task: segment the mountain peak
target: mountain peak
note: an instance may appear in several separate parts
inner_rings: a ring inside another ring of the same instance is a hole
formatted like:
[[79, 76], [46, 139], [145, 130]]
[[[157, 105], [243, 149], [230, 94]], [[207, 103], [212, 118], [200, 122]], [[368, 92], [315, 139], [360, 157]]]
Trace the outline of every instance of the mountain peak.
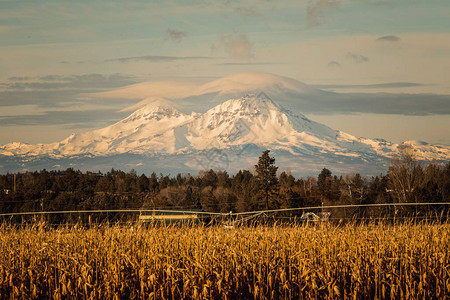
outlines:
[[164, 118], [177, 118], [184, 115], [176, 108], [176, 104], [168, 100], [161, 98], [147, 98], [135, 105], [135, 106], [140, 108], [130, 115], [130, 116], [123, 120], [125, 122], [140, 120], [146, 120], [153, 119], [160, 120]]
[[272, 111], [281, 112], [281, 108], [276, 105], [265, 93], [261, 93], [257, 94], [247, 94], [240, 98], [235, 99], [231, 99], [220, 104], [216, 106], [209, 110], [206, 114], [227, 115], [235, 115], [244, 116], [255, 117], [263, 115], [268, 115]]
[[149, 110], [161, 108], [178, 109], [179, 105], [165, 98], [157, 97], [147, 97], [137, 103], [133, 105], [120, 110], [120, 112], [127, 112], [129, 111], [134, 112], [142, 108], [146, 107], [147, 110]]
[[[139, 162], [150, 161], [164, 165], [177, 163], [179, 168], [209, 168], [213, 163], [230, 160], [239, 167], [256, 158], [261, 149], [271, 149], [278, 152], [291, 167], [295, 160], [299, 168], [323, 166], [324, 162], [329, 162], [345, 171], [349, 165], [359, 165], [366, 166], [368, 162], [387, 162], [403, 145], [413, 145], [417, 159], [449, 160], [450, 154], [450, 147], [413, 142], [406, 142], [402, 145], [394, 144], [384, 141], [360, 138], [334, 130], [322, 124], [317, 123], [300, 114], [295, 114], [273, 102], [288, 96], [294, 88], [301, 89], [302, 83], [268, 73], [236, 73], [204, 87], [206, 92], [201, 100], [204, 108], [214, 106], [218, 92], [228, 92], [222, 96], [228, 100], [217, 105], [202, 113], [187, 115], [179, 111], [174, 103], [161, 97], [149, 97], [134, 105], [135, 111], [128, 117], [107, 127], [70, 136], [59, 143], [32, 145], [26, 145], [17, 143], [0, 146], [0, 171], [3, 164], [17, 163], [20, 168], [30, 161], [30, 157], [43, 164], [67, 158], [71, 166], [73, 156], [88, 155], [89, 159], [95, 156], [110, 156], [116, 158], [128, 167], [137, 154]], [[197, 98], [176, 99], [183, 104], [183, 110], [191, 103], [200, 100]], [[238, 93], [228, 94], [236, 84]], [[287, 162], [285, 154], [294, 159]], [[2, 161], [2, 155], [9, 157]]]
[[264, 93], [256, 94], [248, 94], [240, 98], [229, 100], [212, 108], [188, 125], [190, 134], [188, 138], [192, 146], [198, 149], [215, 148], [224, 148], [229, 146], [250, 143], [262, 145], [272, 143], [289, 136], [295, 131], [289, 118], [283, 110], [279, 107]]

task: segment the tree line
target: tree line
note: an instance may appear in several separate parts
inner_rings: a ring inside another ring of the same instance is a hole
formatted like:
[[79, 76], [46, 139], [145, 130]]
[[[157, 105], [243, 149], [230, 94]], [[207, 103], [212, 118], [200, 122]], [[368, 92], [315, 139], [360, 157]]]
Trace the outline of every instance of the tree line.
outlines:
[[[414, 159], [412, 154], [405, 150], [398, 158], [392, 160], [387, 174], [371, 177], [365, 177], [358, 174], [349, 174], [335, 177], [329, 169], [324, 168], [317, 177], [296, 178], [288, 171], [279, 172], [275, 164], [275, 158], [270, 157], [268, 149], [262, 154], [253, 170], [241, 170], [232, 176], [225, 171], [216, 170], [200, 171], [197, 175], [181, 174], [174, 176], [153, 173], [148, 176], [144, 174], [139, 175], [133, 170], [127, 173], [112, 169], [108, 172], [82, 172], [69, 168], [63, 171], [39, 171], [0, 175], [0, 213], [108, 209], [153, 209], [202, 210], [208, 212], [240, 212], [271, 209], [342, 205], [391, 203], [450, 202], [450, 162], [446, 164], [430, 163], [425, 165]], [[412, 206], [401, 208], [360, 208], [331, 211], [333, 218], [349, 217], [367, 218], [378, 216], [425, 213], [440, 207], [417, 207]]]

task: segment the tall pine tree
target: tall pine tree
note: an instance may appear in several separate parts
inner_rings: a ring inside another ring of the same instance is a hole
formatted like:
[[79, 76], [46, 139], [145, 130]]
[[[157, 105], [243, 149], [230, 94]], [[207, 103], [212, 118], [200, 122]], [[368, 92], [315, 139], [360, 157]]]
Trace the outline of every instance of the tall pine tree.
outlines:
[[278, 167], [275, 166], [275, 158], [270, 157], [269, 154], [270, 150], [266, 150], [259, 158], [258, 162], [255, 166], [256, 174], [256, 179], [260, 192], [264, 195], [266, 210], [270, 209], [269, 208], [269, 199], [272, 195], [276, 195], [278, 191], [278, 179], [276, 174]]

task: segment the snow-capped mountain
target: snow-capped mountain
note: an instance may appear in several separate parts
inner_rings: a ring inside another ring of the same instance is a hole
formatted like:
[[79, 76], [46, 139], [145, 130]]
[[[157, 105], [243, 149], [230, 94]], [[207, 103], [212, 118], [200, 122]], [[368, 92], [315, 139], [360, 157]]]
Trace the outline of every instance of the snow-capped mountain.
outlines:
[[[151, 96], [135, 106], [137, 110], [123, 120], [104, 128], [70, 136], [59, 143], [31, 145], [16, 143], [0, 146], [0, 170], [5, 171], [72, 166], [81, 169], [139, 169], [146, 172], [156, 171], [165, 172], [193, 172], [200, 169], [219, 168], [235, 171], [241, 168], [251, 168], [263, 150], [268, 149], [273, 151], [281, 168], [290, 168], [294, 174], [307, 175], [316, 174], [322, 167], [328, 167], [339, 173], [357, 172], [367, 174], [385, 172], [390, 158], [398, 152], [399, 148], [408, 145], [414, 148], [419, 159], [428, 160], [450, 160], [450, 147], [433, 145], [417, 142], [406, 142], [400, 145], [381, 140], [358, 138], [310, 120], [303, 115], [294, 113], [278, 104], [263, 92], [253, 93], [260, 88], [269, 91], [277, 97], [282, 97], [282, 91], [288, 90], [299, 93], [315, 93], [320, 92], [296, 81], [273, 75], [245, 73], [213, 81], [195, 88], [190, 94], [213, 95], [239, 95], [223, 102], [202, 113], [182, 113], [174, 102]], [[251, 91], [245, 95], [240, 95], [246, 90]]]
[[165, 100], [157, 100], [139, 109], [126, 118], [112, 125], [105, 128], [84, 133], [72, 135], [67, 139], [58, 144], [55, 149], [59, 149], [60, 153], [64, 155], [83, 154], [106, 155], [104, 154], [134, 153], [162, 152], [173, 153], [177, 142], [176, 129], [181, 126], [192, 121], [194, 115], [186, 115], [177, 110], [172, 104]]
[[[379, 148], [380, 143], [372, 140], [362, 140], [312, 121], [301, 115], [296, 115], [274, 103], [266, 94], [262, 93], [258, 95], [250, 94], [238, 99], [231, 99], [212, 108], [203, 114], [184, 114], [175, 108], [174, 104], [166, 100], [156, 100], [140, 108], [125, 119], [105, 128], [79, 134], [73, 134], [61, 142], [43, 145], [8, 144], [0, 148], [0, 155], [21, 155], [34, 156], [45, 155], [56, 157], [86, 154], [97, 155], [107, 155], [129, 153], [141, 154], [160, 153], [173, 154], [214, 148], [221, 149], [249, 144], [274, 149], [281, 149], [294, 153], [301, 153], [328, 152], [342, 155], [353, 156], [358, 152], [376, 153], [374, 146]], [[396, 145], [384, 145], [393, 151]]]
[[79, 134], [73, 134], [59, 143], [31, 145], [17, 143], [13, 143], [0, 147], [0, 155], [5, 155], [9, 156], [14, 155], [31, 156], [48, 155], [51, 157], [58, 157], [84, 154], [101, 155], [115, 154], [131, 152], [134, 153], [146, 153], [147, 151], [158, 152], [174, 152], [175, 136], [175, 128], [187, 123], [193, 119], [193, 115], [186, 115], [178, 111], [172, 103], [162, 99], [158, 99], [134, 112], [126, 118], [114, 124], [104, 128]]

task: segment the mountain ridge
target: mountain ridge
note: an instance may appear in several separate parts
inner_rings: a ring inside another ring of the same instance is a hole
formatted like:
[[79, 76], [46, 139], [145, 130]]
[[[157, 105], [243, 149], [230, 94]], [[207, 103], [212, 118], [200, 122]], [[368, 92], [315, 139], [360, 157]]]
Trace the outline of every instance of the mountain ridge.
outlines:
[[[259, 146], [285, 149], [292, 147], [309, 151], [316, 146], [318, 152], [333, 152], [342, 155], [352, 156], [360, 152], [374, 154], [390, 158], [402, 144], [395, 144], [382, 140], [359, 138], [310, 120], [303, 115], [294, 113], [278, 105], [264, 93], [257, 94], [248, 94], [241, 98], [228, 100], [210, 109], [203, 114], [195, 113], [188, 115], [177, 110], [174, 103], [167, 100], [156, 100], [140, 108], [124, 119], [104, 128], [78, 134], [74, 134], [58, 143], [30, 145], [19, 143], [11, 143], [0, 147], [0, 154], [8, 156], [17, 155], [39, 156], [45, 154], [56, 157], [83, 154], [102, 155], [132, 153], [156, 153], [161, 152], [171, 154], [188, 150], [203, 150], [211, 148], [223, 148], [248, 144], [255, 144]], [[448, 152], [444, 146], [432, 145], [421, 142], [403, 142], [420, 150], [422, 160], [427, 158], [425, 152], [430, 151], [435, 147], [444, 157], [434, 154], [433, 159], [446, 159]], [[291, 149], [292, 154], [297, 152]]]
[[[179, 103], [163, 97], [149, 97], [135, 105], [136, 110], [127, 117], [109, 126], [91, 131], [71, 135], [62, 141], [49, 144], [30, 145], [21, 143], [10, 143], [0, 147], [0, 170], [24, 169], [33, 164], [51, 168], [63, 161], [70, 165], [77, 161], [84, 163], [83, 159], [104, 161], [104, 165], [115, 163], [113, 157], [126, 167], [159, 166], [163, 171], [166, 164], [173, 164], [168, 169], [191, 171], [209, 167], [226, 168], [239, 168], [245, 165], [250, 165], [260, 154], [261, 150], [269, 149], [281, 155], [278, 160], [290, 166], [296, 165], [300, 168], [308, 168], [329, 167], [325, 163], [343, 170], [364, 166], [377, 171], [386, 170], [390, 159], [398, 154], [401, 147], [414, 147], [417, 158], [421, 160], [450, 160], [450, 147], [412, 141], [396, 144], [385, 140], [357, 137], [313, 121], [300, 113], [296, 113], [272, 100], [265, 91], [253, 92], [253, 88], [270, 86], [297, 89], [297, 92], [312, 93], [302, 83], [282, 77], [269, 74], [250, 77], [251, 73], [243, 73], [212, 82], [203, 90], [209, 95], [211, 91], [228, 94], [234, 84], [240, 91], [238, 97], [232, 97], [200, 113], [195, 112], [185, 113]], [[53, 162], [53, 166], [45, 164], [46, 159]], [[230, 86], [219, 88], [226, 81]], [[235, 85], [235, 81], [241, 79], [241, 85]], [[283, 97], [277, 91], [275, 97]], [[222, 158], [226, 163], [216, 162]], [[290, 164], [288, 158], [297, 162]], [[181, 166], [175, 166], [173, 162], [178, 162]], [[251, 90], [244, 94], [245, 89]]]

